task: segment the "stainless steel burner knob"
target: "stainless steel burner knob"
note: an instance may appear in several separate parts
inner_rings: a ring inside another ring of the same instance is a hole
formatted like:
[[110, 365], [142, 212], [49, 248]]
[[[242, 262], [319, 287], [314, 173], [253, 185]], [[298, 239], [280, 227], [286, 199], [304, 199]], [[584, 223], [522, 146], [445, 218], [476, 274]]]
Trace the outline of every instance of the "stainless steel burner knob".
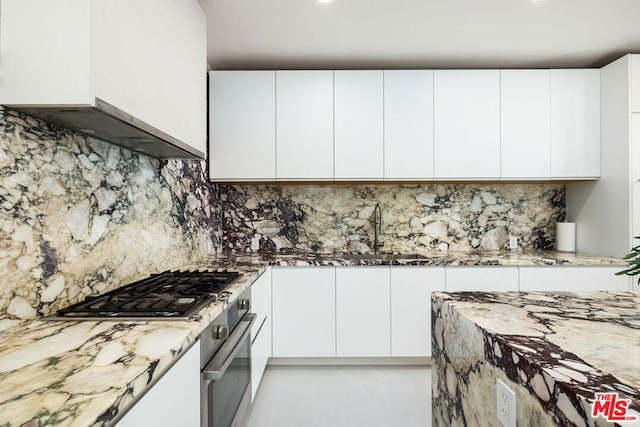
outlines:
[[239, 310], [248, 310], [250, 307], [250, 301], [247, 299], [241, 299], [237, 301], [237, 306]]
[[215, 331], [215, 338], [220, 340], [227, 339], [229, 335], [229, 330], [227, 325], [218, 325]]

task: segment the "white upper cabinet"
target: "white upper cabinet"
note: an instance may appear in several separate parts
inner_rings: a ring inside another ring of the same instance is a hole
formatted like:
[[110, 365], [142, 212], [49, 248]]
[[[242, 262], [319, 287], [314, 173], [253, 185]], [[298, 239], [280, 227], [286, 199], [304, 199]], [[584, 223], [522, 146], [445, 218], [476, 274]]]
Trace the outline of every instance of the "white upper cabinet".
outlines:
[[434, 122], [435, 130], [435, 179], [496, 179], [500, 177], [500, 70], [435, 70], [434, 76], [435, 116]]
[[600, 176], [600, 69], [564, 69], [562, 70], [550, 70], [550, 106], [551, 178], [596, 178]]
[[574, 69], [570, 70], [458, 70], [222, 71], [210, 72], [210, 179], [221, 181], [356, 180], [500, 180], [594, 179], [600, 175], [600, 78], [598, 69]]
[[275, 180], [275, 157], [276, 153], [275, 136], [275, 71], [210, 71], [210, 129], [210, 178], [219, 181], [254, 180]]
[[640, 112], [640, 55], [635, 54], [631, 56], [631, 76], [630, 80], [631, 100], [631, 112], [636, 113]]
[[501, 177], [505, 179], [523, 179], [550, 178], [550, 138], [549, 133], [550, 111], [549, 87], [550, 81], [549, 70], [501, 70]]
[[[138, 0], [134, 2], [107, 0], [3, 0], [0, 5], [0, 50], [2, 54], [2, 79], [0, 83], [0, 103], [38, 116], [35, 106], [51, 121], [63, 121], [66, 126], [80, 130], [90, 128], [91, 134], [121, 145], [136, 149], [135, 136], [139, 138], [138, 151], [144, 152], [142, 137], [111, 124], [114, 116], [125, 121], [133, 116], [134, 127], [158, 130], [154, 134], [178, 148], [193, 157], [206, 157], [206, 18], [197, 0], [176, 1]], [[97, 112], [107, 111], [107, 117], [100, 115], [101, 121], [95, 117]], [[148, 153], [165, 157], [151, 148]]]
[[334, 94], [335, 176], [336, 180], [382, 179], [383, 175], [383, 71], [379, 70], [373, 71], [334, 71]]
[[384, 70], [384, 180], [420, 179], [433, 179], [433, 70]]
[[307, 179], [320, 180], [333, 179], [333, 71], [276, 71], [276, 137], [277, 155], [276, 164], [277, 180], [303, 180]]

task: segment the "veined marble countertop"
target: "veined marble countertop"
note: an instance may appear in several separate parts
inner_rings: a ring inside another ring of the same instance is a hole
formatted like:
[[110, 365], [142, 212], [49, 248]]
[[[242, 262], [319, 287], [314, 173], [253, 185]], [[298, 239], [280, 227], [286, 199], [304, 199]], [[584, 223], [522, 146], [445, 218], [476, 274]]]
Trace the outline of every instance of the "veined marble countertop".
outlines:
[[402, 265], [445, 266], [479, 266], [483, 265], [510, 266], [552, 266], [559, 265], [582, 266], [625, 266], [629, 264], [621, 259], [578, 253], [570, 253], [555, 251], [539, 251], [522, 253], [517, 251], [480, 251], [478, 252], [428, 252], [418, 253], [425, 259], [374, 259], [358, 260], [346, 259], [342, 256], [348, 253], [340, 252], [310, 252], [246, 253], [223, 253], [211, 257], [208, 262], [217, 262], [242, 265], [263, 264], [275, 266], [351, 266]]
[[[638, 417], [638, 422], [624, 425], [640, 425], [640, 292], [530, 292], [444, 293], [439, 292], [431, 294], [436, 321], [433, 328], [434, 366], [444, 361], [442, 354], [449, 354], [435, 382], [442, 385], [433, 394], [439, 399], [436, 423], [444, 425], [463, 412], [466, 418], [473, 411], [466, 408], [457, 414], [444, 414], [457, 406], [455, 395], [446, 391], [450, 382], [463, 381], [456, 396], [462, 396], [462, 406], [472, 404], [475, 389], [487, 388], [487, 384], [479, 386], [482, 376], [493, 370], [501, 371], [517, 387], [525, 388], [533, 400], [529, 402], [519, 394], [518, 404], [524, 408], [537, 402], [550, 417], [550, 425], [592, 426], [591, 405], [597, 392], [616, 392], [621, 398], [630, 399], [630, 414]], [[529, 406], [523, 418], [534, 419], [533, 406]], [[490, 404], [485, 401], [476, 405], [481, 412]], [[478, 376], [463, 374], [466, 372], [485, 372]], [[461, 373], [449, 379], [449, 370]], [[466, 419], [468, 425], [475, 425], [472, 419]], [[477, 417], [490, 416], [484, 412]], [[539, 420], [539, 426], [548, 424]]]
[[[139, 396], [149, 388], [150, 383], [164, 373], [174, 360], [191, 346], [202, 332], [221, 312], [227, 304], [219, 302], [209, 304], [187, 321], [173, 320], [131, 321], [55, 321], [0, 319], [0, 425], [33, 427], [49, 425], [72, 426], [110, 426], [122, 411], [127, 411]], [[242, 274], [230, 288], [231, 296], [228, 303], [234, 302], [243, 290], [250, 286], [265, 268], [255, 266], [237, 268]], [[202, 268], [229, 268], [229, 266], [204, 262], [197, 265], [185, 266], [184, 270]]]
[[[75, 426], [108, 426], [122, 413], [130, 408], [138, 397], [148, 389], [150, 383], [165, 372], [175, 359], [193, 344], [199, 335], [222, 310], [222, 303], [212, 303], [188, 321], [53, 321], [0, 319], [0, 426], [30, 426], [52, 425]], [[220, 254], [182, 269], [224, 268], [244, 273], [231, 288], [231, 302], [258, 277], [266, 265], [285, 266], [414, 265], [626, 265], [622, 260], [577, 254], [542, 252], [520, 254], [500, 252], [490, 253], [458, 253], [448, 252], [424, 253], [425, 260], [345, 260], [337, 253]]]

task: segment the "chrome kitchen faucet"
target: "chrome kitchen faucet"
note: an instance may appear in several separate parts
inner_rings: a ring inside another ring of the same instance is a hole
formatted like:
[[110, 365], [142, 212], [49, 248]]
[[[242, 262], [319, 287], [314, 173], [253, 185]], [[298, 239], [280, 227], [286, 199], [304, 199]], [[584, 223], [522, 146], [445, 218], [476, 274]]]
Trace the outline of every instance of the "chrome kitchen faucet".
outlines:
[[374, 252], [377, 252], [380, 247], [384, 246], [384, 242], [379, 241], [379, 234], [382, 234], [383, 230], [382, 210], [379, 204], [380, 203], [376, 203], [374, 210], [374, 243], [373, 241], [374, 248]]

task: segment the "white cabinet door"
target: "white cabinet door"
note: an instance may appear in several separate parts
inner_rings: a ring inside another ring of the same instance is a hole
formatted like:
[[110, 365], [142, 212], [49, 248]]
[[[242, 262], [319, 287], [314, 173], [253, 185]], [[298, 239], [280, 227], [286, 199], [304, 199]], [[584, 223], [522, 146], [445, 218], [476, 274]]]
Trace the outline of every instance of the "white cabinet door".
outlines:
[[445, 290], [445, 267], [391, 267], [391, 356], [408, 357], [431, 357], [431, 292]]
[[275, 71], [210, 71], [210, 178], [214, 180], [275, 180]]
[[549, 97], [550, 91], [549, 70], [501, 70], [501, 177], [507, 179], [550, 178], [550, 145], [549, 128], [550, 114]]
[[264, 321], [268, 321], [269, 329], [271, 328], [271, 268], [269, 267], [263, 273], [253, 284], [251, 288], [251, 302], [252, 304], [251, 311], [256, 314], [256, 320], [252, 327], [252, 337], [256, 337], [259, 329]]
[[471, 291], [518, 291], [518, 268], [514, 266], [501, 266], [497, 267], [479, 266], [463, 266], [459, 267], [445, 267], [446, 279], [446, 292]]
[[551, 151], [551, 177], [556, 178], [595, 178], [600, 176], [600, 69], [558, 69], [550, 71], [550, 129]]
[[271, 355], [271, 323], [267, 318], [257, 333], [257, 335], [253, 335], [251, 347], [251, 399], [253, 402], [263, 376], [268, 360]]
[[336, 272], [336, 330], [337, 356], [372, 357], [390, 357], [390, 276], [389, 267], [337, 267]]
[[131, 408], [117, 424], [118, 427], [136, 427], [145, 426], [172, 427], [176, 426], [195, 427], [200, 426], [200, 346], [198, 342], [188, 350], [162, 378]]
[[498, 178], [500, 174], [500, 72], [496, 70], [435, 70], [434, 75], [434, 86], [435, 108], [434, 115], [435, 137], [435, 178], [450, 179]]
[[335, 111], [334, 130], [335, 134], [335, 178], [339, 180], [372, 179], [382, 179], [383, 175], [383, 70], [347, 71], [334, 71], [334, 89]]
[[298, 267], [294, 268], [274, 268], [272, 272], [272, 327], [273, 357], [327, 357], [336, 355], [335, 326], [335, 268], [329, 267], [319, 267], [313, 268]]
[[400, 179], [433, 179], [433, 70], [384, 70], [384, 180]]
[[593, 266], [584, 266], [530, 267], [524, 266], [520, 268], [520, 291], [626, 291], [630, 290], [630, 280], [628, 276], [615, 276], [616, 272], [623, 270], [623, 267]]
[[251, 311], [256, 314], [256, 320], [252, 326], [251, 337], [251, 349], [252, 353], [251, 366], [251, 372], [252, 400], [253, 400], [261, 381], [268, 359], [271, 355], [271, 290], [271, 278], [272, 270], [269, 266], [264, 273], [254, 282], [251, 288], [251, 296], [252, 306]]
[[631, 92], [630, 96], [631, 100], [631, 112], [640, 113], [640, 55], [636, 54], [631, 55], [631, 71], [630, 86]]
[[276, 71], [276, 114], [277, 180], [333, 179], [333, 71]]

